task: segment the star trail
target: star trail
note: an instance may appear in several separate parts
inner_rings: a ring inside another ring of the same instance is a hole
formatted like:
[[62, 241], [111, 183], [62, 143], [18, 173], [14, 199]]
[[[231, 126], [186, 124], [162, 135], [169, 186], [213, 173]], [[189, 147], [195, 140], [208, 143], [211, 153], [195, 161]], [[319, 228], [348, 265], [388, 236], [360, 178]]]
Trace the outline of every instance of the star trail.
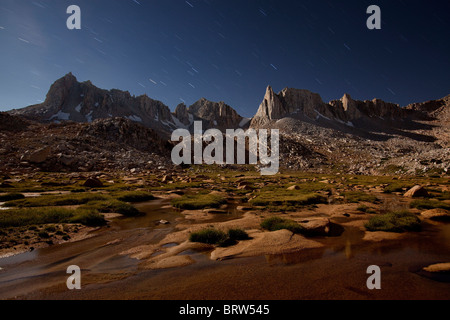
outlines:
[[[382, 30], [369, 30], [366, 26], [368, 1], [308, 1], [166, 0], [76, 1], [46, 0], [2, 0], [0, 4], [0, 68], [0, 110], [19, 108], [43, 101], [51, 83], [70, 71], [81, 81], [91, 80], [96, 86], [107, 89], [117, 88], [135, 95], [145, 94], [166, 104], [173, 110], [182, 101], [191, 104], [203, 97], [213, 101], [224, 101], [244, 116], [250, 117], [254, 115], [268, 85], [279, 91], [286, 87], [306, 89], [319, 93], [326, 102], [348, 93], [355, 99], [369, 99], [378, 98], [403, 105], [415, 102], [441, 98], [450, 93], [450, 66], [448, 55], [450, 48], [450, 3], [446, 1], [376, 1], [382, 12]], [[67, 7], [74, 4], [81, 8], [81, 30], [70, 30], [66, 27]]]

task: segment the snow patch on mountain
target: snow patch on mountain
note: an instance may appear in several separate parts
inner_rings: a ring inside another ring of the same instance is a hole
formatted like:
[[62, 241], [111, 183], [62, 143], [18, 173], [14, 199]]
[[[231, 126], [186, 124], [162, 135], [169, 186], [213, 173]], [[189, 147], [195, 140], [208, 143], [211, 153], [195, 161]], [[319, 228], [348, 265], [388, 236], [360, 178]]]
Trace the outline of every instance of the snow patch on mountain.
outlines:
[[63, 111], [59, 111], [58, 113], [54, 115], [49, 119], [50, 121], [55, 119], [62, 120], [69, 120], [70, 116], [70, 113], [64, 113]]

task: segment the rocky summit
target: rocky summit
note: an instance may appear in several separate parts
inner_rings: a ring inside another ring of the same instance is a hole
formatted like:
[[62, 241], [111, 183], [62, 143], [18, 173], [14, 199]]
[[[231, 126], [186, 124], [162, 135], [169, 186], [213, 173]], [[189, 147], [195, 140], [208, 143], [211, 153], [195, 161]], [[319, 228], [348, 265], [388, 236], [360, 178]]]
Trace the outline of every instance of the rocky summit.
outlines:
[[227, 129], [249, 128], [258, 129], [279, 129], [281, 135], [280, 156], [281, 169], [306, 170], [321, 172], [334, 171], [353, 174], [446, 175], [450, 169], [450, 95], [441, 99], [408, 105], [404, 107], [378, 99], [359, 101], [346, 94], [341, 99], [324, 102], [319, 94], [303, 89], [286, 88], [276, 94], [270, 85], [253, 119], [243, 118], [230, 106], [223, 102], [212, 102], [202, 98], [189, 107], [180, 103], [172, 113], [168, 106], [145, 95], [136, 97], [125, 91], [99, 89], [89, 81], [80, 82], [70, 73], [52, 84], [44, 103], [0, 114], [1, 163], [4, 168], [32, 168], [36, 166], [50, 170], [83, 170], [113, 168], [145, 167], [155, 158], [160, 165], [171, 165], [170, 151], [174, 144], [168, 142], [173, 131], [178, 128], [193, 130], [194, 121], [201, 121], [204, 129], [217, 128], [223, 132]]
[[450, 128], [449, 124], [450, 102], [449, 96], [438, 100], [414, 104], [404, 107], [377, 99], [363, 101], [353, 100], [349, 94], [345, 94], [342, 99], [324, 103], [319, 94], [304, 90], [286, 88], [276, 95], [270, 85], [258, 110], [251, 122], [250, 128], [266, 128], [279, 129], [282, 135], [281, 152], [281, 161], [285, 167], [292, 169], [309, 169], [326, 170], [332, 167], [343, 172], [355, 174], [404, 174], [445, 173], [450, 170]]

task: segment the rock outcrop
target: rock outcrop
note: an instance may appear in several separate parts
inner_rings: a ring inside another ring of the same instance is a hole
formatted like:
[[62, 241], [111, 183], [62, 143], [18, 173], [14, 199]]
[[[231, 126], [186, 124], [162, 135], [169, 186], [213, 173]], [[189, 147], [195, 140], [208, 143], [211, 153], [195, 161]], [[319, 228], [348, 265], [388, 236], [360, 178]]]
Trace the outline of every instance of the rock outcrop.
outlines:
[[155, 152], [161, 154], [165, 153], [170, 148], [170, 144], [160, 138], [156, 131], [129, 120], [122, 118], [108, 118], [94, 121], [92, 124], [82, 126], [77, 136], [91, 136], [106, 141], [128, 145], [138, 150]]
[[287, 117], [299, 118], [300, 119], [306, 117], [311, 120], [324, 120], [335, 121], [352, 126], [354, 121], [364, 118], [391, 119], [389, 120], [400, 119], [414, 115], [423, 117], [423, 113], [417, 110], [401, 108], [399, 105], [385, 102], [379, 99], [375, 99], [371, 101], [363, 101], [353, 100], [349, 94], [345, 94], [340, 100], [334, 100], [328, 103], [324, 103], [320, 95], [306, 90], [287, 88], [283, 89], [280, 93], [276, 94], [270, 86], [266, 90], [265, 96], [252, 122], [251, 127], [259, 127], [269, 123], [273, 120], [278, 120]]
[[272, 87], [268, 85], [264, 99], [251, 123], [251, 127], [263, 126], [273, 120], [281, 119], [292, 114], [303, 114], [314, 119], [320, 111], [325, 112], [325, 104], [319, 95], [306, 90], [292, 89], [286, 88], [278, 94], [274, 93]]
[[[83, 123], [67, 122], [59, 124], [42, 124], [30, 121], [28, 126], [16, 131], [6, 130], [0, 130], [0, 171], [8, 172], [13, 171], [31, 171], [37, 169], [52, 172], [81, 172], [111, 170], [121, 170], [128, 171], [134, 168], [156, 170], [160, 167], [170, 165], [170, 151], [173, 146], [167, 141], [162, 139], [155, 131], [140, 124], [124, 118], [97, 119], [91, 123]], [[12, 123], [19, 121], [17, 116], [8, 116]]]
[[[89, 81], [79, 83], [70, 72], [51, 86], [44, 103], [0, 114], [0, 159], [6, 167], [18, 167], [37, 166], [47, 170], [56, 170], [63, 168], [83, 171], [96, 166], [112, 166], [115, 162], [121, 169], [134, 164], [130, 169], [144, 166], [140, 160], [134, 161], [128, 152], [165, 154], [164, 162], [171, 164], [168, 142], [173, 131], [178, 128], [188, 129], [193, 133], [194, 121], [202, 121], [204, 131], [213, 127], [221, 130], [243, 128], [280, 129], [280, 164], [283, 169], [325, 172], [331, 168], [352, 174], [429, 175], [434, 174], [449, 175], [450, 169], [450, 96], [438, 100], [412, 104], [404, 108], [378, 99], [359, 101], [346, 94], [340, 99], [325, 103], [319, 94], [304, 90], [287, 88], [276, 94], [269, 85], [254, 119], [244, 118], [225, 102], [212, 102], [203, 98], [188, 107], [184, 104], [178, 105], [173, 113], [163, 103], [144, 96], [134, 97], [127, 91], [98, 89]], [[96, 158], [101, 158], [102, 164], [96, 164]]]
[[202, 98], [189, 107], [188, 113], [192, 115], [196, 121], [203, 121], [203, 128], [216, 128], [223, 131], [227, 129], [233, 129], [240, 128], [242, 122], [244, 118], [239, 115], [233, 108], [223, 102], [212, 102], [204, 98]]
[[421, 213], [421, 217], [425, 219], [428, 219], [440, 221], [450, 221], [450, 211], [444, 209], [436, 208], [438, 209], [433, 209], [427, 210]]
[[305, 90], [287, 88], [276, 94], [269, 85], [266, 91], [264, 98], [250, 126], [254, 129], [279, 129], [281, 134], [280, 155], [283, 166], [293, 170], [300, 169], [313, 169], [324, 170], [339, 163], [341, 170], [355, 174], [409, 174], [426, 173], [431, 169], [444, 174], [450, 172], [450, 160], [448, 156], [450, 149], [450, 96], [434, 101], [403, 107], [377, 99], [361, 101], [353, 99], [348, 93], [340, 99], [325, 103], [318, 94]]
[[152, 99], [145, 95], [134, 97], [128, 92], [114, 89], [109, 91], [98, 88], [89, 81], [79, 83], [74, 75], [70, 73], [53, 83], [48, 93], [45, 101], [41, 104], [28, 107], [23, 109], [10, 111], [10, 114], [24, 116], [29, 119], [41, 122], [49, 122], [58, 123], [62, 121], [86, 122], [90, 123], [97, 119], [103, 119], [115, 117], [122, 117], [137, 122], [154, 129], [166, 135], [176, 126], [169, 108], [161, 102]]
[[425, 188], [419, 185], [416, 185], [405, 193], [404, 196], [405, 197], [415, 198], [416, 197], [429, 197], [429, 195]]
[[183, 102], [182, 104], [180, 104], [176, 107], [174, 115], [184, 126], [189, 126], [193, 123], [193, 119], [192, 115], [190, 115], [186, 106]]
[[8, 112], [13, 115], [21, 115], [28, 119], [45, 123], [59, 123], [63, 121], [86, 122], [90, 123], [97, 119], [104, 119], [118, 117], [124, 118], [141, 124], [156, 131], [164, 138], [169, 138], [172, 132], [178, 128], [186, 128], [193, 129], [192, 125], [194, 121], [203, 121], [203, 129], [216, 128], [223, 130], [241, 128], [248, 122], [232, 108], [223, 102], [212, 102], [203, 98], [188, 108], [183, 104], [178, 105], [174, 113], [165, 105], [161, 102], [150, 98], [146, 95], [135, 97], [128, 92], [115, 89], [107, 90], [98, 88], [89, 81], [79, 82], [73, 74], [69, 73], [54, 83], [51, 87], [44, 103]]

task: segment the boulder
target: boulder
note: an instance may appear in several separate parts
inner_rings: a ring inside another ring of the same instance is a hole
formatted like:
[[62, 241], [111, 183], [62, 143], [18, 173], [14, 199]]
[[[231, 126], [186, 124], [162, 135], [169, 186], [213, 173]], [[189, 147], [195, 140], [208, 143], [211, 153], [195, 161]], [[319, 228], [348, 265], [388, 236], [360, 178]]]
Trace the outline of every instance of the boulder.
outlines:
[[331, 223], [329, 219], [325, 218], [315, 218], [313, 219], [307, 220], [300, 222], [301, 226], [306, 229], [306, 234], [312, 236], [327, 236], [329, 233], [331, 229]]
[[437, 220], [441, 221], [445, 220], [446, 221], [450, 221], [450, 211], [443, 209], [437, 208], [435, 209], [427, 210], [421, 213], [421, 217], [425, 219]]
[[94, 177], [89, 177], [84, 184], [85, 187], [92, 188], [99, 188], [104, 186], [103, 184], [98, 178]]
[[404, 196], [405, 197], [415, 198], [416, 197], [428, 197], [429, 195], [425, 188], [419, 185], [416, 185], [405, 193]]
[[36, 164], [40, 164], [46, 161], [51, 155], [52, 151], [50, 147], [45, 147], [40, 149], [39, 149], [30, 154], [27, 159], [30, 162]]
[[169, 181], [173, 181], [173, 177], [170, 175], [166, 175], [162, 178], [161, 182], [164, 183], [168, 183]]
[[296, 185], [295, 185], [288, 187], [287, 190], [292, 191], [301, 189], [300, 188], [300, 187]]

